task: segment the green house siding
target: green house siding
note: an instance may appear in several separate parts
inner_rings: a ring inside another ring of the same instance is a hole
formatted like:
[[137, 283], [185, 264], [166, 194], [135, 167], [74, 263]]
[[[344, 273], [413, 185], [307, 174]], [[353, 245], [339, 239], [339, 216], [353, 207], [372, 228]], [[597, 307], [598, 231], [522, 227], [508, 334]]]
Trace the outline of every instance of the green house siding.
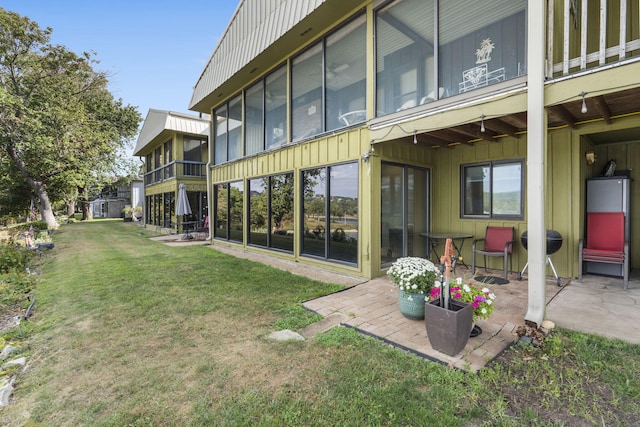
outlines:
[[[438, 149], [434, 157], [434, 163], [432, 177], [432, 195], [431, 230], [471, 233], [475, 238], [484, 237], [486, 227], [490, 225], [515, 227], [515, 232], [518, 242], [513, 253], [513, 262], [514, 268], [526, 264], [526, 255], [519, 242], [519, 237], [526, 228], [526, 216], [524, 220], [479, 219], [461, 218], [461, 166], [479, 162], [503, 160], [507, 159], [520, 160], [526, 158], [526, 135], [519, 138], [503, 138], [495, 142], [478, 141], [470, 145], [458, 145], [453, 149]], [[466, 263], [470, 266], [472, 241], [466, 240], [462, 250], [462, 256]], [[501, 260], [487, 259], [488, 266], [492, 268], [501, 268]], [[525, 181], [526, 179], [526, 162], [525, 164]]]

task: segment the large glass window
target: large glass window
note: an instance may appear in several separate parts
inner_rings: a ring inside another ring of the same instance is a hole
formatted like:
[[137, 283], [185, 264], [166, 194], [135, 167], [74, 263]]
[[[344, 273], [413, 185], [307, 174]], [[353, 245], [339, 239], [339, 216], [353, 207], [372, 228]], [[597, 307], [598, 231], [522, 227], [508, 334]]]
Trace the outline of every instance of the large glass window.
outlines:
[[264, 115], [264, 81], [260, 81], [245, 92], [245, 151], [246, 155], [250, 155], [258, 153], [264, 149], [264, 125], [263, 121]]
[[323, 71], [322, 64], [322, 43], [318, 43], [292, 61], [292, 133], [292, 140], [297, 141], [321, 133], [324, 126], [322, 120], [323, 115], [322, 90]]
[[215, 208], [216, 214], [214, 221], [215, 226], [214, 237], [225, 239], [237, 242], [243, 242], [243, 204], [244, 200], [243, 189], [243, 182], [226, 183], [215, 185], [215, 198], [216, 204]]
[[286, 86], [287, 82], [287, 66], [282, 66], [266, 78], [265, 87], [265, 120], [266, 148], [269, 149], [280, 146], [286, 142], [287, 138], [287, 104], [286, 100], [287, 92]]
[[249, 198], [249, 244], [267, 247], [268, 243], [269, 226], [268, 219], [268, 177], [249, 180], [249, 186], [248, 190]]
[[283, 66], [245, 91], [245, 121], [246, 125], [245, 136], [246, 155], [256, 154], [266, 149], [270, 149], [283, 145], [286, 141], [287, 102], [286, 77], [286, 66]]
[[184, 176], [196, 176], [200, 177], [204, 176], [204, 164], [208, 158], [207, 138], [197, 138], [184, 136], [183, 143], [183, 155], [182, 172]]
[[228, 160], [233, 160], [242, 156], [242, 99], [240, 95], [229, 102], [228, 139]]
[[214, 233], [213, 234], [215, 238], [227, 239], [228, 235], [228, 196], [229, 192], [227, 183], [222, 183], [214, 186], [215, 202]]
[[377, 114], [381, 115], [398, 111], [438, 99], [441, 95], [434, 90], [435, 85], [434, 60], [435, 55], [434, 40], [435, 35], [434, 0], [401, 0], [379, 10], [376, 16], [376, 28]]
[[499, 0], [488, 2], [471, 2], [463, 0], [440, 1], [439, 12], [439, 66], [440, 84], [450, 95], [464, 92], [526, 74], [526, 0]]
[[202, 162], [206, 162], [207, 158], [206, 145], [206, 138], [196, 138], [184, 136], [184, 148], [183, 159], [187, 161]]
[[230, 229], [229, 240], [239, 242], [243, 242], [243, 232], [244, 228], [243, 213], [244, 209], [243, 205], [244, 201], [243, 182], [234, 182], [229, 184], [229, 225]]
[[293, 214], [294, 190], [293, 173], [249, 180], [249, 221], [250, 225], [249, 236], [249, 243], [256, 245], [289, 251], [293, 251]]
[[225, 104], [224, 106], [217, 108], [214, 113], [215, 127], [214, 150], [214, 164], [220, 164], [227, 161], [227, 138], [228, 128], [227, 124], [228, 120], [227, 115], [227, 107]]
[[503, 217], [518, 219], [523, 219], [524, 182], [523, 161], [515, 161], [486, 163], [462, 166], [462, 217], [484, 217], [488, 218]]
[[303, 225], [304, 233], [302, 247], [302, 253], [315, 256], [354, 264], [358, 264], [358, 239], [359, 221], [358, 198], [358, 163], [353, 163], [307, 170], [302, 173], [303, 191]]
[[173, 165], [171, 164], [173, 161], [173, 142], [171, 139], [164, 143], [164, 179], [170, 178], [174, 176], [173, 169]]
[[428, 253], [426, 249], [426, 240], [419, 234], [428, 231], [429, 214], [429, 170], [407, 166], [383, 163], [381, 174], [381, 266], [386, 267], [399, 258], [405, 256], [424, 256]]
[[218, 108], [214, 112], [215, 129], [214, 150], [215, 157], [214, 161], [216, 165], [239, 158], [242, 154], [242, 96], [237, 96], [226, 104]]
[[398, 0], [378, 10], [376, 14], [376, 103], [377, 115], [389, 114], [442, 98], [499, 82], [522, 75], [526, 73], [526, 0], [500, 0], [488, 2], [461, 0]]
[[366, 39], [365, 16], [361, 15], [300, 55], [293, 59], [291, 75], [292, 99], [292, 141], [298, 141], [331, 130], [351, 125], [365, 120], [366, 68]]
[[366, 92], [366, 35], [365, 16], [362, 15], [326, 38], [325, 68], [326, 88], [326, 130], [329, 131], [361, 122], [366, 120], [365, 102]]

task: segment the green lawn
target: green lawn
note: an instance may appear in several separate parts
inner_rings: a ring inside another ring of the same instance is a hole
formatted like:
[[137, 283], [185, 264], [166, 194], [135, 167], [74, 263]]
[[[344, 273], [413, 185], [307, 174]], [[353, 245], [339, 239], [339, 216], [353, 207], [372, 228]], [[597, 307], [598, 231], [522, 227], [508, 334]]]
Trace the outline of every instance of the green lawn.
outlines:
[[555, 332], [542, 349], [515, 347], [478, 374], [463, 373], [422, 359], [340, 326], [307, 342], [276, 343], [265, 338], [271, 332], [282, 328], [297, 329], [317, 319], [301, 307], [301, 301], [335, 291], [340, 287], [300, 277], [250, 261], [225, 255], [205, 246], [171, 247], [149, 240], [150, 232], [122, 220], [66, 224], [52, 236], [56, 246], [42, 265], [42, 278], [35, 290], [37, 304], [32, 320], [21, 325], [22, 339], [17, 330], [5, 335], [28, 359], [28, 368], [19, 376], [10, 406], [0, 409], [1, 425], [92, 426], [326, 426], [617, 425], [631, 425], [640, 415], [640, 347], [564, 331]]

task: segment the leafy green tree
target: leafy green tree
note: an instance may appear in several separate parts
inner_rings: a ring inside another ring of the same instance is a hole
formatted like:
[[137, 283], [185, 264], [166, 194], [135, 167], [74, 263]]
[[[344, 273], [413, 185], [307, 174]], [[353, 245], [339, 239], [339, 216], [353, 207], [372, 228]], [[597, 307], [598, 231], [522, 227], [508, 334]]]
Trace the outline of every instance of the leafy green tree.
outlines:
[[136, 135], [141, 116], [135, 107], [124, 105], [121, 99], [115, 100], [107, 88], [107, 74], [92, 69], [97, 62], [93, 53], [75, 54], [63, 46], [50, 44], [51, 28], [42, 29], [28, 18], [0, 8], [0, 156], [9, 160], [0, 162], [13, 170], [29, 187], [45, 222], [51, 227], [58, 226], [52, 208], [52, 202], [63, 200], [76, 190], [80, 194], [96, 182], [100, 171], [112, 169], [117, 165], [119, 151], [128, 146]]

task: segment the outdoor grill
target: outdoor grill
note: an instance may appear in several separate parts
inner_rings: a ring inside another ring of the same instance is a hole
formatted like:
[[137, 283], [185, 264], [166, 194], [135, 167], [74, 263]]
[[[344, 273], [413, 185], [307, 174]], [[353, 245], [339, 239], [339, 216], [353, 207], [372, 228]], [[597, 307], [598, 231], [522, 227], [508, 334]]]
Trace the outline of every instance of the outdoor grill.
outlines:
[[[559, 287], [562, 283], [559, 277], [551, 260], [550, 255], [556, 252], [561, 248], [563, 241], [563, 237], [558, 231], [547, 229], [546, 232], [546, 264], [549, 264], [551, 267]], [[521, 242], [525, 249], [528, 249], [527, 230], [521, 236]], [[521, 280], [523, 275], [526, 270], [528, 266], [528, 261], [520, 274], [518, 274], [518, 280]]]

